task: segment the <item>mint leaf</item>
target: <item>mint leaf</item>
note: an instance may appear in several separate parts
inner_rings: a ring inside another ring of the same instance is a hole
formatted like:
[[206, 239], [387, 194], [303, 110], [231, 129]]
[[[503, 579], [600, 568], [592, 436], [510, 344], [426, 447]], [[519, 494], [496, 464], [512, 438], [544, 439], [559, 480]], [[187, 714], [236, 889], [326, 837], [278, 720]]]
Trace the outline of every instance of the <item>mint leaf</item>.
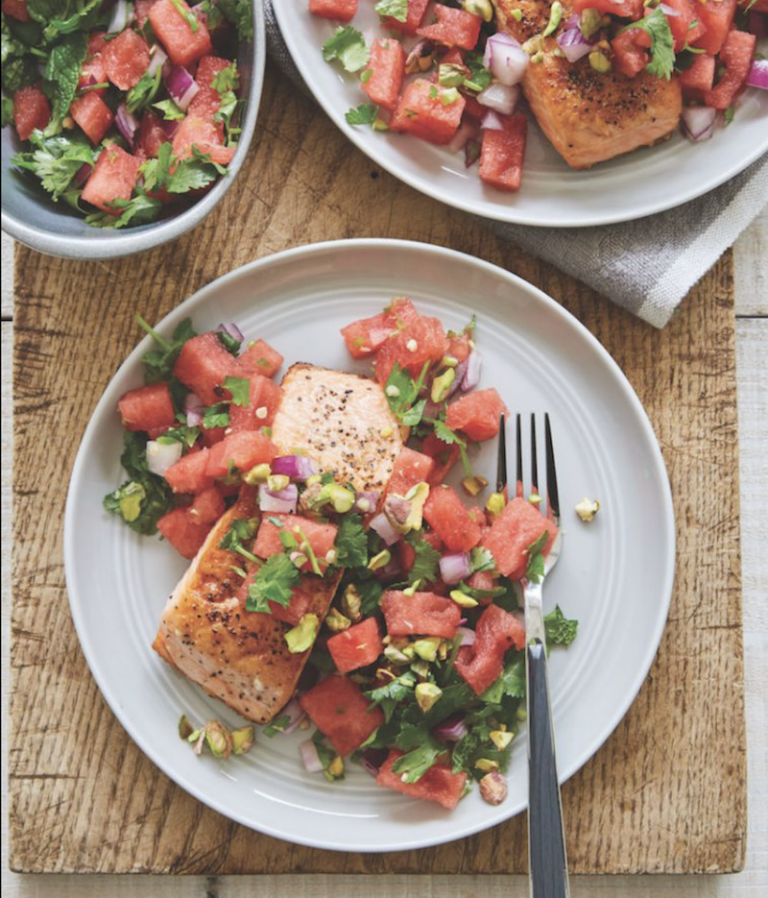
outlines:
[[362, 525], [362, 518], [357, 515], [347, 514], [341, 516], [335, 543], [335, 547], [337, 554], [337, 565], [344, 568], [365, 568], [368, 563], [368, 537]]
[[569, 620], [564, 615], [558, 605], [554, 610], [545, 616], [544, 620], [547, 642], [550, 645], [561, 645], [568, 646], [576, 638], [578, 627], [578, 621], [574, 619]]
[[625, 26], [619, 33], [632, 29], [638, 28], [647, 32], [651, 40], [650, 54], [651, 60], [645, 69], [653, 76], [670, 80], [675, 61], [674, 41], [668, 20], [661, 9], [656, 8], [651, 15]]
[[376, 119], [378, 114], [378, 110], [377, 106], [369, 104], [361, 104], [356, 108], [351, 108], [345, 115], [345, 119], [349, 125], [371, 125]]
[[338, 28], [334, 36], [324, 43], [322, 50], [325, 62], [339, 61], [347, 72], [356, 72], [369, 62], [370, 55], [363, 36], [358, 30], [349, 25]]
[[79, 32], [63, 36], [60, 42], [52, 47], [44, 69], [45, 91], [52, 99], [52, 111], [51, 120], [44, 132], [46, 136], [53, 136], [61, 130], [63, 119], [68, 112], [77, 90], [81, 68], [86, 56], [88, 39], [86, 34]]
[[375, 11], [382, 17], [388, 16], [403, 23], [407, 21], [408, 7], [408, 0], [379, 0], [375, 7]]
[[300, 575], [298, 570], [286, 554], [274, 554], [260, 567], [253, 581], [249, 586], [246, 602], [246, 611], [269, 613], [269, 601], [274, 602], [285, 608], [289, 605], [293, 591], [299, 584]]

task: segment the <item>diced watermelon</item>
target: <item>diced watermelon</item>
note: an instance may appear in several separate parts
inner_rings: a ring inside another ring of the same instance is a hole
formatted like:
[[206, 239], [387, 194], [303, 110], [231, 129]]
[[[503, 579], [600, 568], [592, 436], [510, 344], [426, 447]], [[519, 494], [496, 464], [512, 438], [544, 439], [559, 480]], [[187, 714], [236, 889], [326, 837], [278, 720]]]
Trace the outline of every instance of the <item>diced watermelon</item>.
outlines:
[[361, 359], [369, 357], [375, 353], [394, 329], [387, 313], [381, 313], [375, 316], [358, 320], [340, 330], [351, 356], [355, 359]]
[[[403, 540], [396, 543], [402, 569], [406, 574], [410, 573], [415, 561], [416, 554], [411, 545]], [[443, 549], [442, 539], [433, 531], [422, 532], [422, 539], [439, 552]], [[435, 581], [429, 584], [432, 591], [437, 592], [436, 584], [440, 581]]]
[[272, 424], [282, 398], [282, 388], [267, 377], [254, 374], [251, 378], [250, 395], [250, 405], [243, 407], [232, 404], [230, 408], [230, 428], [233, 433], [244, 431], [256, 431], [263, 427], [268, 427]]
[[441, 87], [426, 79], [417, 79], [407, 85], [390, 121], [390, 130], [408, 133], [438, 145], [448, 144], [455, 135], [460, 123], [466, 101], [461, 95], [447, 103], [443, 103], [442, 97], [450, 98], [454, 94], [445, 94], [450, 89]]
[[708, 54], [696, 54], [690, 67], [680, 73], [679, 80], [684, 96], [702, 100], [704, 93], [712, 89], [716, 66], [716, 61], [714, 57]]
[[[312, 520], [299, 515], [270, 514], [261, 521], [254, 546], [253, 551], [258, 557], [266, 559], [275, 554], [282, 553], [284, 549], [280, 536], [281, 529], [286, 532], [294, 534], [301, 543], [301, 536], [296, 532], [296, 528], [300, 529], [308, 541], [319, 562], [323, 562], [329, 551], [333, 548], [338, 530], [336, 525]], [[282, 528], [277, 527], [270, 519], [278, 520], [283, 524]]]
[[149, 18], [149, 11], [153, 5], [158, 1], [156, 0], [136, 0], [134, 7], [134, 15], [139, 29], [143, 29]]
[[[94, 170], [88, 180], [82, 193], [82, 200], [98, 207], [103, 211], [113, 215], [120, 216], [122, 209], [111, 206], [118, 200], [130, 200], [137, 179], [141, 160], [131, 155], [115, 144], [108, 144], [100, 153]], [[102, 103], [99, 97], [93, 97], [97, 102]], [[83, 99], [93, 95], [87, 93]]]
[[454, 358], [459, 362], [466, 361], [472, 350], [471, 344], [472, 340], [470, 333], [463, 332], [449, 338], [449, 345], [447, 355]]
[[527, 134], [527, 118], [522, 114], [503, 117], [503, 128], [499, 130], [485, 129], [482, 137], [479, 176], [483, 182], [498, 189], [509, 191], [517, 191], [521, 184]]
[[227, 428], [219, 426], [220, 427], [206, 428], [201, 425], [200, 431], [204, 446], [211, 447], [224, 439], [227, 434]]
[[272, 378], [282, 366], [284, 360], [283, 356], [262, 339], [250, 342], [239, 358], [239, 365], [242, 371], [255, 374], [260, 374]]
[[146, 158], [156, 158], [162, 144], [168, 142], [168, 137], [159, 118], [150, 112], [145, 112], [142, 118], [138, 138], [138, 147]]
[[197, 495], [188, 510], [190, 517], [199, 524], [210, 524], [216, 522], [223, 514], [225, 510], [225, 505], [224, 500], [219, 490], [214, 485], [204, 490]]
[[167, 383], [161, 382], [148, 385], [126, 392], [119, 400], [118, 407], [124, 427], [131, 431], [140, 431], [149, 432], [159, 428], [167, 429], [175, 423], [175, 416], [173, 404], [169, 388]]
[[716, 55], [724, 45], [733, 22], [737, 6], [737, 0], [721, 0], [717, 2], [710, 1], [705, 3], [696, 3], [696, 15], [699, 20], [706, 28], [705, 32], [692, 43], [696, 48], [704, 49], [710, 55]]
[[405, 496], [410, 489], [420, 483], [429, 481], [435, 465], [434, 460], [428, 456], [404, 446], [395, 462], [393, 470], [387, 489], [388, 493], [401, 496]]
[[438, 438], [434, 433], [430, 433], [424, 441], [421, 448], [422, 453], [431, 457], [434, 461], [434, 466], [427, 482], [432, 486], [441, 484], [459, 458], [460, 454], [459, 446], [455, 444], [448, 444]]
[[102, 53], [107, 45], [106, 34], [105, 32], [93, 31], [89, 36], [87, 51], [87, 57], [91, 57]]
[[[87, 92], [72, 102], [69, 110], [69, 114], [85, 133], [94, 145], [99, 145], [114, 122], [114, 115], [112, 111], [96, 92]], [[106, 155], [102, 153], [100, 157]]]
[[466, 104], [464, 112], [464, 120], [470, 119], [475, 124], [479, 124], [486, 115], [488, 111], [488, 108], [479, 103], [475, 97], [471, 96], [466, 96]]
[[408, 370], [415, 379], [419, 376], [426, 362], [432, 364], [440, 360], [445, 354], [448, 342], [439, 319], [420, 316], [404, 323], [401, 329], [390, 335], [379, 349], [374, 363], [376, 378], [382, 385], [386, 382], [396, 363], [403, 369]]
[[509, 411], [497, 391], [493, 387], [483, 390], [467, 394], [449, 405], [446, 416], [446, 423], [449, 428], [461, 431], [474, 441], [484, 441], [495, 437], [499, 431], [501, 413], [509, 416]]
[[449, 599], [443, 598], [431, 592], [417, 592], [411, 597], [400, 591], [391, 590], [384, 593], [380, 602], [385, 618], [387, 631], [390, 636], [432, 636], [453, 639], [457, 632], [461, 617], [461, 611], [456, 603]]
[[430, 0], [407, 0], [407, 17], [404, 23], [390, 16], [384, 17], [382, 21], [387, 25], [391, 27], [399, 30], [409, 35], [415, 35], [423, 20]]
[[468, 50], [473, 50], [478, 42], [483, 19], [462, 9], [456, 9], [437, 4], [434, 9], [437, 20], [436, 24], [422, 26], [417, 33], [421, 36], [435, 42], [451, 47], [457, 47]]
[[640, 29], [632, 29], [619, 33], [611, 42], [617, 71], [629, 78], [633, 78], [645, 69], [649, 61], [650, 56], [649, 51], [651, 40], [648, 33]]
[[35, 129], [44, 129], [49, 124], [51, 113], [50, 106], [47, 99], [40, 89], [35, 86], [28, 86], [16, 91], [13, 98], [13, 113], [15, 126], [20, 140], [28, 140]]
[[268, 437], [259, 432], [241, 432], [228, 435], [209, 449], [207, 472], [209, 476], [216, 478], [227, 476], [232, 466], [241, 472], [246, 472], [258, 464], [269, 463], [278, 453], [277, 448]]
[[[209, 32], [205, 23], [198, 17], [197, 27], [194, 31], [189, 23], [190, 7], [182, 0], [159, 0], [148, 10], [148, 16], [153, 29], [174, 64], [187, 66], [211, 52], [212, 46]], [[182, 15], [178, 7], [184, 11]]]
[[705, 93], [704, 98], [705, 105], [718, 110], [725, 110], [733, 103], [736, 96], [744, 85], [752, 63], [755, 53], [757, 39], [755, 35], [744, 32], [733, 30], [728, 34], [719, 56], [719, 62], [725, 66], [725, 72], [713, 89]]
[[121, 34], [107, 43], [102, 55], [105, 72], [110, 82], [122, 90], [128, 90], [136, 85], [148, 67], [150, 59], [149, 46], [145, 40], [130, 28], [126, 28]]
[[496, 605], [491, 604], [483, 612], [476, 626], [476, 638], [473, 646], [464, 646], [459, 650], [455, 663], [456, 670], [478, 695], [491, 686], [502, 673], [505, 653], [513, 647], [518, 650], [525, 646], [525, 630], [523, 624], [514, 616]]
[[189, 452], [167, 470], [165, 474], [165, 478], [174, 493], [190, 493], [199, 494], [213, 486], [213, 480], [207, 473], [207, 467], [209, 455], [209, 450], [205, 448], [201, 450]]
[[358, 9], [358, 0], [309, 0], [309, 12], [313, 14], [324, 18], [346, 22], [350, 22], [356, 14]]
[[197, 554], [211, 530], [211, 525], [198, 523], [193, 519], [185, 508], [177, 508], [160, 518], [157, 523], [157, 528], [162, 535], [184, 558], [192, 560]]
[[371, 617], [328, 639], [327, 647], [340, 673], [344, 674], [368, 665], [374, 663], [384, 650], [384, 645], [380, 635], [378, 622], [375, 618]]
[[393, 298], [387, 307], [384, 312], [390, 320], [394, 329], [400, 329], [407, 323], [418, 320], [421, 316], [416, 309], [411, 300], [403, 296]]
[[471, 516], [459, 497], [453, 489], [443, 484], [432, 489], [424, 507], [424, 517], [451, 552], [468, 551], [479, 543], [481, 535], [481, 529]]
[[358, 685], [346, 677], [332, 675], [326, 678], [300, 697], [299, 702], [316, 726], [330, 741], [338, 753], [344, 757], [359, 747], [384, 721], [384, 715], [379, 707], [368, 711], [370, 703]]
[[174, 155], [181, 159], [193, 158], [195, 148], [199, 154], [209, 155], [212, 161], [218, 164], [227, 165], [233, 157], [237, 148], [224, 146], [221, 129], [219, 125], [194, 116], [188, 115], [181, 123], [173, 138], [173, 149]]
[[498, 572], [516, 581], [524, 576], [528, 561], [527, 548], [539, 538], [545, 529], [550, 533], [550, 537], [544, 549], [544, 556], [548, 553], [558, 530], [553, 522], [546, 518], [528, 502], [519, 496], [510, 501], [485, 534], [481, 544], [490, 551], [494, 558]]
[[188, 114], [204, 119], [212, 119], [220, 107], [220, 94], [212, 85], [213, 80], [219, 73], [232, 65], [230, 60], [211, 55], [206, 55], [199, 61], [196, 78], [199, 89], [188, 109]]
[[614, 15], [620, 17], [634, 20], [638, 19], [642, 16], [644, 4], [644, 0], [618, 0], [618, 3], [613, 0], [573, 0], [572, 7], [575, 12], [580, 13], [589, 8], [596, 9], [599, 13]]
[[20, 22], [30, 22], [30, 17], [26, 5], [26, 0], [2, 0], [1, 8], [3, 13], [15, 19]]
[[[478, 590], [492, 590], [498, 585], [495, 581], [493, 574], [489, 571], [478, 571], [471, 575], [467, 582], [470, 588]], [[492, 603], [493, 597], [488, 597], [479, 599], [481, 605], [487, 605]]]
[[173, 369], [174, 376], [191, 390], [207, 404], [213, 404], [227, 397], [222, 385], [228, 376], [240, 376], [240, 372], [236, 360], [224, 347], [216, 334], [211, 332], [197, 336], [187, 341], [182, 348]]
[[[81, 90], [97, 84], [107, 84], [107, 78], [104, 66], [102, 55], [99, 53], [86, 59], [81, 68], [81, 72], [78, 81], [78, 89]], [[108, 87], [104, 87], [93, 90], [93, 92], [102, 97], [107, 93]]]
[[[675, 53], [679, 53], [686, 44], [690, 45], [705, 33], [706, 27], [699, 17], [696, 9], [700, 4], [692, 0], [664, 0], [664, 12], [673, 36]], [[654, 13], [654, 9], [646, 8], [645, 13], [646, 17]]]
[[[292, 592], [289, 604], [285, 607], [275, 602], [269, 602], [269, 612], [275, 618], [291, 625], [296, 626], [310, 609], [317, 591], [317, 577], [313, 585], [311, 577], [303, 576], [299, 584]], [[247, 576], [239, 588], [237, 596], [241, 605], [245, 610], [249, 587], [253, 582], [260, 565], [248, 570]]]
[[454, 773], [450, 767], [442, 763], [433, 765], [415, 783], [405, 783], [402, 779], [402, 773], [394, 773], [392, 767], [405, 752], [391, 748], [389, 755], [379, 771], [377, 778], [377, 784], [415, 798], [436, 802], [449, 810], [455, 808], [462, 796], [466, 785], [467, 773]]
[[401, 43], [394, 39], [382, 38], [372, 42], [370, 62], [361, 74], [361, 86], [373, 103], [393, 111], [397, 104], [405, 73], [405, 52]]

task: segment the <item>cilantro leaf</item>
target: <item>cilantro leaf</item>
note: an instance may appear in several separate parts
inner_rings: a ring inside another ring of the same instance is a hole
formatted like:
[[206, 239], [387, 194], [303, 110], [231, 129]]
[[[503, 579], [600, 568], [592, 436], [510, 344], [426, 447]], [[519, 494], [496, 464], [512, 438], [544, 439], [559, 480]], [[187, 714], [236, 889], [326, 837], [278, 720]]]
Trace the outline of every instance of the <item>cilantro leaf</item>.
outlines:
[[504, 670], [497, 680], [480, 695], [481, 701], [491, 704], [500, 704], [504, 695], [514, 698], [524, 698], [526, 694], [526, 683], [525, 660], [522, 655], [505, 666]]
[[625, 26], [620, 33], [636, 28], [646, 31], [650, 37], [651, 41], [650, 53], [651, 59], [645, 69], [653, 76], [670, 80], [675, 61], [674, 41], [668, 20], [661, 9], [656, 8], [651, 15]]
[[422, 418], [426, 404], [426, 400], [417, 401], [418, 397], [429, 367], [429, 360], [423, 367], [419, 377], [415, 382], [406, 369], [401, 369], [400, 364], [396, 362], [385, 384], [385, 394], [391, 410], [396, 417], [406, 426], [412, 427], [418, 425]]
[[408, 0], [379, 0], [375, 7], [375, 11], [382, 17], [387, 16], [401, 22], [406, 22], [408, 13]]
[[[117, 199], [108, 205], [118, 213], [117, 215], [106, 212], [100, 212], [87, 215], [85, 220], [87, 224], [105, 229], [120, 229], [130, 224], [138, 225], [154, 221], [163, 209], [162, 203], [158, 199], [148, 196], [145, 192], [140, 192], [129, 200]], [[107, 147], [101, 152], [109, 152]]]
[[229, 23], [236, 27], [240, 41], [252, 42], [254, 38], [253, 13], [251, 0], [218, 0], [214, 8], [218, 12], [222, 13]]
[[290, 602], [293, 590], [299, 585], [300, 577], [299, 571], [287, 555], [279, 553], [271, 556], [259, 569], [253, 581], [249, 586], [246, 601], [246, 610], [256, 612], [264, 612], [269, 613], [269, 601], [274, 602], [285, 608]]
[[470, 75], [464, 81], [463, 87], [473, 91], [478, 92], [489, 86], [493, 78], [491, 71], [484, 66], [482, 53], [469, 52], [464, 54], [463, 60], [465, 64], [470, 70]]
[[361, 580], [355, 582], [357, 590], [361, 597], [361, 611], [364, 616], [368, 616], [378, 609], [381, 597], [383, 593], [383, 586], [374, 576], [367, 579]]
[[251, 383], [248, 378], [244, 378], [229, 376], [223, 381], [223, 387], [230, 393], [232, 404], [241, 407], [248, 407], [250, 404], [250, 389]]
[[528, 559], [525, 576], [531, 583], [538, 584], [544, 576], [545, 568], [544, 558], [542, 552], [548, 541], [550, 536], [549, 531], [545, 528], [540, 536], [526, 548], [526, 552]]
[[191, 448], [197, 440], [200, 432], [197, 426], [182, 425], [169, 429], [157, 437], [157, 442], [164, 444], [171, 444], [175, 442], [181, 443], [183, 447]]
[[182, 347], [186, 341], [197, 335], [192, 326], [191, 319], [185, 318], [175, 327], [170, 341], [163, 337], [145, 321], [141, 315], [136, 314], [135, 320], [153, 339], [159, 348], [151, 350], [143, 356], [142, 361], [145, 367], [145, 383], [152, 383], [171, 380], [175, 362]]
[[286, 715], [282, 715], [273, 721], [269, 726], [264, 729], [263, 734], [268, 738], [272, 738], [276, 735], [283, 733], [290, 724], [291, 722], [291, 715], [287, 714]]
[[185, 114], [172, 99], [167, 99], [152, 104], [153, 108], [158, 109], [163, 115], [164, 120], [174, 121], [185, 119]]
[[75, 174], [85, 165], [94, 166], [94, 156], [89, 142], [84, 138], [62, 134], [54, 137], [44, 138], [41, 132], [35, 131], [29, 138], [34, 148], [32, 151], [18, 153], [11, 161], [16, 167], [30, 171], [40, 178], [43, 188], [51, 194], [51, 198], [56, 201], [66, 192]]
[[185, 4], [182, 4], [182, 0], [170, 0], [170, 1], [178, 13], [187, 23], [194, 34], [199, 30], [199, 23], [194, 13], [187, 8]]
[[228, 403], [220, 402], [206, 408], [202, 420], [202, 427], [207, 430], [213, 429], [219, 427], [228, 427], [230, 422], [230, 417], [228, 409]]
[[487, 548], [481, 547], [472, 548], [470, 557], [471, 561], [471, 573], [490, 571], [496, 571], [496, 563], [492, 554]]
[[345, 113], [345, 119], [349, 125], [370, 125], [376, 120], [378, 113], [378, 107], [370, 104], [361, 104], [356, 109], [352, 108]]
[[403, 755], [392, 765], [393, 772], [401, 775], [402, 780], [406, 783], [415, 783], [436, 763], [440, 755], [445, 754], [446, 746], [428, 733], [417, 747]]
[[548, 644], [553, 645], [561, 645], [568, 646], [576, 638], [578, 627], [578, 620], [572, 619], [567, 619], [558, 605], [555, 609], [544, 617], [545, 630]]
[[145, 72], [135, 86], [131, 88], [126, 95], [125, 102], [126, 108], [129, 113], [133, 113], [149, 105], [157, 94], [161, 83], [162, 73], [162, 67], [159, 67], [154, 75]]
[[385, 719], [385, 724], [391, 721], [395, 709], [399, 703], [412, 697], [417, 678], [413, 672], [408, 671], [381, 687], [365, 692], [366, 697], [371, 700], [370, 711], [377, 707], [381, 706]]
[[349, 25], [337, 29], [335, 35], [324, 43], [322, 48], [323, 56], [326, 62], [339, 61], [347, 72], [356, 72], [369, 62], [370, 54], [362, 33]]
[[231, 522], [229, 529], [219, 544], [220, 548], [236, 552], [254, 563], [259, 563], [259, 559], [251, 552], [244, 547], [243, 542], [250, 541], [254, 538], [256, 531], [257, 523], [255, 519], [236, 519]]
[[411, 586], [417, 581], [428, 583], [435, 581], [437, 577], [438, 565], [441, 557], [440, 552], [435, 549], [422, 537], [418, 531], [413, 531], [405, 537], [406, 543], [411, 546], [415, 553], [414, 563], [408, 575], [408, 581]]
[[337, 554], [337, 565], [346, 568], [365, 568], [368, 563], [368, 537], [362, 525], [362, 519], [359, 515], [346, 514], [341, 516], [335, 543], [335, 547]]
[[160, 147], [156, 158], [150, 159], [141, 166], [144, 182], [144, 190], [151, 191], [164, 188], [170, 193], [179, 194], [202, 188], [215, 181], [219, 173], [217, 167], [198, 156], [192, 159], [179, 160], [173, 153], [173, 148], [171, 142], [163, 142]]

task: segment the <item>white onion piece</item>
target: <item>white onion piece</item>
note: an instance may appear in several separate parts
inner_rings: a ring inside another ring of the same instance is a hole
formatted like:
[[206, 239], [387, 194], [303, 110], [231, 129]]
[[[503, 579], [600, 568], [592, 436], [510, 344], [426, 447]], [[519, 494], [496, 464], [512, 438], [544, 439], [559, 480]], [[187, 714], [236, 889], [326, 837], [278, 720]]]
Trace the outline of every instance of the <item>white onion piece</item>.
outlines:
[[305, 769], [309, 772], [313, 773], [320, 772], [324, 769], [318, 753], [317, 748], [311, 739], [304, 742], [299, 746], [299, 750]]
[[395, 528], [384, 513], [379, 513], [370, 523], [370, 528], [380, 536], [387, 546], [393, 545], [400, 539], [401, 535]]
[[470, 557], [468, 553], [464, 552], [441, 556], [439, 563], [440, 574], [443, 581], [448, 585], [454, 585], [470, 576], [471, 570]]
[[689, 139], [695, 142], [706, 140], [711, 138], [713, 134], [716, 117], [716, 110], [709, 107], [685, 107], [682, 112], [682, 120], [684, 132]]
[[293, 732], [307, 715], [299, 703], [298, 699], [294, 698], [281, 712], [280, 716], [289, 716], [290, 722], [282, 732], [284, 735]]
[[464, 627], [459, 627], [457, 632], [461, 637], [460, 646], [473, 646], [476, 640], [476, 633], [472, 629]]
[[665, 16], [674, 18], [680, 16], [680, 12], [674, 9], [666, 4], [662, 2], [658, 7], [665, 15]]
[[184, 403], [184, 410], [186, 414], [186, 424], [191, 427], [201, 424], [206, 407], [204, 402], [195, 394], [191, 392], [185, 396]]
[[482, 368], [482, 358], [480, 354], [477, 350], [473, 350], [470, 354], [467, 360], [467, 368], [461, 383], [461, 391], [466, 392], [477, 386], [480, 380]]
[[528, 55], [522, 48], [519, 43], [508, 35], [503, 33], [498, 33], [488, 38], [484, 58], [484, 63], [490, 70], [499, 83], [506, 86], [515, 86], [523, 79], [530, 60]]
[[[493, 83], [477, 95], [477, 101], [482, 105], [502, 115], [509, 115], [513, 113], [517, 105], [520, 94], [520, 90], [519, 86], [508, 86], [498, 83]], [[483, 127], [487, 127], [483, 119]]]
[[585, 38], [577, 25], [574, 27], [569, 27], [558, 35], [556, 39], [559, 47], [563, 52], [569, 63], [573, 64], [589, 53], [594, 48], [594, 42]]
[[281, 513], [292, 514], [296, 512], [298, 497], [298, 489], [295, 484], [291, 484], [283, 490], [277, 491], [271, 491], [262, 485], [259, 489], [259, 507], [262, 512]]
[[168, 59], [168, 55], [159, 45], [155, 44], [151, 51], [151, 57], [147, 72], [150, 76], [154, 76], [159, 68], [163, 66]]
[[133, 149], [135, 134], [140, 125], [139, 121], [133, 114], [129, 113], [124, 102], [120, 102], [115, 117], [115, 123], [121, 134]]
[[133, 18], [133, 6], [125, 0], [117, 0], [113, 8], [107, 30], [110, 33], [121, 32], [126, 28]]
[[167, 470], [181, 458], [182, 451], [182, 447], [181, 443], [175, 441], [171, 443], [161, 443], [157, 441], [148, 441], [146, 448], [147, 465], [150, 472], [159, 476], [164, 476]]

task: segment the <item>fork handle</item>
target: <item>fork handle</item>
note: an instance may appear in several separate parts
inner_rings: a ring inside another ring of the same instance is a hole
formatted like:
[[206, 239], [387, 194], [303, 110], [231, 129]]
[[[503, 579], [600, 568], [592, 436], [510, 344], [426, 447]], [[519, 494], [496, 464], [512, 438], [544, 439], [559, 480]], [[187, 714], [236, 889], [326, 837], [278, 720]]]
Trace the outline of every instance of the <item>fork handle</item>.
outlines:
[[528, 724], [529, 730], [529, 791], [528, 836], [530, 895], [534, 898], [569, 898], [569, 886], [560, 794], [557, 773], [552, 719], [549, 691], [546, 648], [540, 640], [535, 639], [526, 647]]

